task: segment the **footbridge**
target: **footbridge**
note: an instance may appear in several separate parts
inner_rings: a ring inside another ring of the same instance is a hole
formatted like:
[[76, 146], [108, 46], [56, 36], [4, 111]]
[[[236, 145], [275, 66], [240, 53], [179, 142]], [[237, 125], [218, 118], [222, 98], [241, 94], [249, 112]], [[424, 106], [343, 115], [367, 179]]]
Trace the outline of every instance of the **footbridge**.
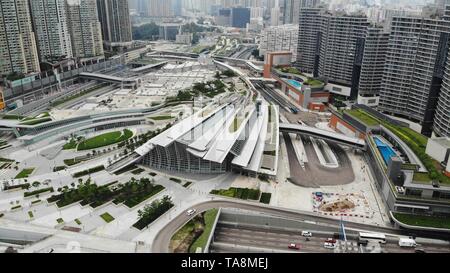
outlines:
[[364, 150], [366, 149], [366, 144], [364, 140], [356, 137], [352, 137], [342, 134], [331, 131], [326, 130], [304, 125], [288, 123], [280, 123], [279, 128], [280, 132], [293, 133], [303, 135], [310, 136], [332, 142], [339, 144], [361, 149]]
[[125, 87], [132, 88], [134, 89], [138, 84], [138, 80], [134, 78], [125, 78], [114, 76], [96, 73], [82, 72], [79, 76], [84, 79], [90, 80], [94, 80], [102, 82], [113, 83], [120, 84], [124, 86]]

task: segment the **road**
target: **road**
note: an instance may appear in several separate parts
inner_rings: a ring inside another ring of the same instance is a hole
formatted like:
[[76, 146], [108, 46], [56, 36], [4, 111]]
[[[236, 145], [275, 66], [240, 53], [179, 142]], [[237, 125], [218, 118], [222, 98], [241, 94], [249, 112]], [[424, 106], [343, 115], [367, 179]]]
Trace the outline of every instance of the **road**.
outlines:
[[[214, 200], [212, 201], [200, 203], [192, 207], [197, 210], [197, 214], [213, 208], [234, 208], [248, 210], [255, 212], [260, 212], [279, 217], [283, 217], [296, 220], [303, 221], [308, 220], [330, 225], [338, 229], [339, 225], [339, 220], [316, 215], [311, 212], [304, 212], [275, 207], [244, 202], [242, 201]], [[152, 248], [152, 252], [161, 253], [159, 252], [168, 253], [169, 251], [168, 247], [171, 238], [174, 233], [196, 215], [187, 216], [184, 212], [175, 217], [162, 229], [158, 232], [153, 241]], [[347, 222], [345, 227], [349, 229], [367, 230], [389, 234], [399, 235], [401, 234], [406, 234], [400, 230], [392, 228], [382, 227], [364, 224]]]
[[[289, 250], [296, 252], [328, 253], [339, 252], [344, 252], [344, 246], [345, 242], [338, 240], [337, 249], [328, 249], [323, 246], [325, 239], [331, 237], [330, 235], [318, 233], [312, 231], [313, 235], [308, 241], [297, 232], [289, 231], [272, 230], [265, 227], [245, 227], [241, 226], [237, 227], [230, 225], [219, 224], [215, 230], [214, 239], [214, 243], [211, 250], [213, 252], [227, 252], [231, 250], [244, 252], [246, 249], [259, 248], [266, 248], [270, 251], [279, 252], [288, 250], [288, 245], [292, 243], [299, 244], [300, 250]], [[414, 248], [403, 248], [399, 247], [395, 239], [395, 241], [379, 245], [377, 242], [376, 246], [379, 246], [381, 252], [396, 253], [414, 253]], [[369, 252], [373, 250], [373, 244], [359, 247], [356, 240], [348, 238], [347, 243], [346, 253], [350, 253]], [[449, 253], [450, 249], [447, 245], [423, 244], [417, 248], [422, 248], [428, 253]], [[219, 247], [216, 249], [215, 244]]]

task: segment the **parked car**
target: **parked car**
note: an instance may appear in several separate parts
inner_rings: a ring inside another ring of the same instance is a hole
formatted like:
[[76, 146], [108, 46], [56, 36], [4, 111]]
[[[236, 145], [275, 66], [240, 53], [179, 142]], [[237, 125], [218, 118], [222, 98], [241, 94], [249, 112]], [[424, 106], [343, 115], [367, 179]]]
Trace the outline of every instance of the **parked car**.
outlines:
[[332, 238], [328, 238], [324, 241], [327, 243], [335, 244], [336, 243], [336, 239]]
[[425, 253], [427, 252], [423, 249], [419, 248], [420, 249], [415, 249], [415, 253]]
[[312, 233], [308, 231], [302, 231], [301, 235], [304, 237], [312, 237]]
[[325, 248], [332, 249], [336, 248], [336, 244], [328, 242], [325, 242], [324, 245]]
[[296, 250], [300, 249], [300, 244], [290, 243], [288, 246], [289, 249], [296, 249]]
[[190, 209], [189, 210], [188, 209], [186, 213], [189, 217], [190, 216], [196, 213], [196, 209]]

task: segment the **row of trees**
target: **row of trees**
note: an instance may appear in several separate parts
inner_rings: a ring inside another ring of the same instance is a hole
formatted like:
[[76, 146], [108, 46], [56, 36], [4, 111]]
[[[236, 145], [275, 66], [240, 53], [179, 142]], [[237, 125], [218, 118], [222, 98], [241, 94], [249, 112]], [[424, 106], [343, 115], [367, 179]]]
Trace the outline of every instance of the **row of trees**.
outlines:
[[141, 230], [158, 218], [160, 216], [170, 209], [170, 208], [174, 206], [170, 196], [165, 195], [162, 199], [153, 201], [151, 204], [145, 206], [142, 210], [138, 210], [138, 219], [139, 219], [133, 226]]

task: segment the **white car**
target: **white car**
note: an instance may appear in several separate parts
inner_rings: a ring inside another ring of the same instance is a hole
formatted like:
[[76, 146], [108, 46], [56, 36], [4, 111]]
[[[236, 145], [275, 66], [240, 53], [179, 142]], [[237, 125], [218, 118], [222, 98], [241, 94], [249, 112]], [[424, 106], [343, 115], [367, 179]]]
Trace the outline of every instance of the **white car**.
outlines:
[[189, 216], [190, 216], [196, 213], [196, 210], [194, 209], [191, 209], [187, 210], [186, 214]]
[[325, 248], [332, 249], [336, 248], [336, 244], [331, 243], [327, 242], [325, 242], [324, 245]]
[[308, 231], [302, 231], [301, 235], [304, 237], [312, 237], [312, 233]]

